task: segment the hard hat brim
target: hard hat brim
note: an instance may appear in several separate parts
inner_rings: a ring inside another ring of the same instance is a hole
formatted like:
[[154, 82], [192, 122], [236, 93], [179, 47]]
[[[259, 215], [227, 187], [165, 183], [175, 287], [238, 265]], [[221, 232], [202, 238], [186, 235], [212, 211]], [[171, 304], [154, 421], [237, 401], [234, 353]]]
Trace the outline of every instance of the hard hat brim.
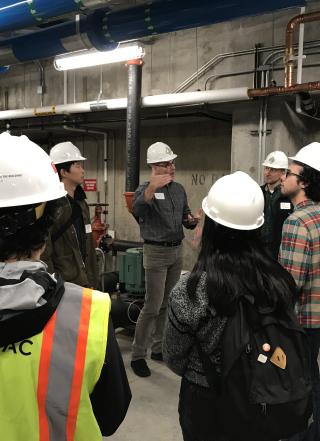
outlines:
[[177, 155], [175, 154], [171, 154], [173, 155], [167, 155], [163, 157], [164, 158], [160, 160], [162, 161], [157, 160], [153, 161], [147, 160], [147, 164], [155, 164], [159, 162], [171, 161], [177, 158]]

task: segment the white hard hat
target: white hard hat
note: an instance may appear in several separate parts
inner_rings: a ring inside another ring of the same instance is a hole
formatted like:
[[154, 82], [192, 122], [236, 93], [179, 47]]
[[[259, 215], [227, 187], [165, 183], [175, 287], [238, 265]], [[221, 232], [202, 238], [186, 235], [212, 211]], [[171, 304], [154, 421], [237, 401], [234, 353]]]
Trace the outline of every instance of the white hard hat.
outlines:
[[259, 185], [248, 175], [243, 172], [239, 171], [232, 174], [224, 176], [216, 181], [211, 188], [207, 196], [203, 200], [202, 207], [206, 215], [216, 222], [227, 227], [239, 230], [251, 230], [256, 229], [263, 225], [264, 221], [264, 199], [262, 191]]
[[174, 154], [170, 147], [166, 144], [162, 142], [157, 142], [149, 146], [147, 153], [147, 164], [153, 164], [158, 162], [174, 160], [177, 156], [178, 155]]
[[80, 151], [72, 142], [66, 141], [68, 142], [62, 142], [54, 146], [50, 151], [50, 156], [54, 164], [58, 164], [70, 162], [76, 162], [86, 160], [86, 158], [82, 156]]
[[290, 157], [289, 159], [303, 163], [318, 171], [320, 171], [320, 143], [318, 142], [313, 142], [302, 148], [298, 151], [294, 157]]
[[288, 158], [287, 156], [284, 152], [280, 151], [272, 151], [266, 158], [262, 165], [268, 167], [269, 167], [277, 169], [288, 169]]
[[57, 171], [50, 158], [41, 147], [31, 141], [25, 136], [13, 136], [6, 132], [0, 133], [0, 207], [10, 207], [34, 204], [54, 200], [66, 195], [63, 183], [60, 182]]

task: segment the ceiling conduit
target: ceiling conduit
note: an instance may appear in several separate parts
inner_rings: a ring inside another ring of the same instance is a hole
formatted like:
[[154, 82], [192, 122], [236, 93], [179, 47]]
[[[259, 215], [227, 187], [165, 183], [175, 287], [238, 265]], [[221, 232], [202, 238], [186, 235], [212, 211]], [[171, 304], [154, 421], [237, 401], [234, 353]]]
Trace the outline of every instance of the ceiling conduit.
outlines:
[[38, 24], [51, 18], [74, 12], [79, 12], [87, 9], [91, 9], [108, 5], [108, 0], [20, 0], [1, 0], [0, 13], [0, 32], [16, 30], [37, 25]]
[[[153, 3], [120, 11], [112, 12], [108, 9], [97, 9], [94, 13], [80, 19], [79, 23], [72, 21], [58, 25], [26, 35], [0, 41], [0, 66], [50, 57], [71, 51], [93, 47], [99, 50], [106, 50], [114, 48], [117, 43], [124, 41], [207, 25], [246, 16], [261, 14], [285, 8], [304, 5], [305, 0], [282, 0], [279, 5], [279, 0], [258, 1], [252, 0], [238, 0], [233, 2], [231, 7], [229, 3], [224, 0], [166, 0]], [[40, 19], [65, 12], [74, 4], [73, 11], [79, 10], [86, 5], [98, 4], [102, 7], [105, 1], [65, 0], [53, 1], [27, 0], [17, 3], [25, 9], [17, 14], [13, 5], [10, 14], [6, 17], [7, 22], [2, 24], [7, 29], [16, 29], [22, 25], [24, 16], [26, 21], [24, 25], [27, 26], [31, 24], [30, 20]], [[3, 12], [0, 7], [0, 33], [3, 29], [1, 25]], [[35, 13], [30, 15], [30, 8], [33, 4]], [[17, 16], [21, 14], [22, 18], [20, 23]], [[8, 4], [13, 3], [6, 0]]]

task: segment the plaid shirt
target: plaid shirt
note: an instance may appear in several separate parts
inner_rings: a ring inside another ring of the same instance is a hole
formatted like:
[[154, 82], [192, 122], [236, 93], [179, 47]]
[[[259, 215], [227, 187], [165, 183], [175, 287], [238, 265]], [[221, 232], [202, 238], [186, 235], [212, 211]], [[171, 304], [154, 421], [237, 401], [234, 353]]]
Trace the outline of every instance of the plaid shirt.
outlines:
[[279, 259], [280, 263], [291, 273], [299, 289], [300, 295], [297, 307], [299, 321], [302, 326], [308, 328], [320, 328], [320, 205], [308, 199], [296, 205], [293, 213], [287, 219], [284, 223], [282, 233], [282, 240], [280, 248]]

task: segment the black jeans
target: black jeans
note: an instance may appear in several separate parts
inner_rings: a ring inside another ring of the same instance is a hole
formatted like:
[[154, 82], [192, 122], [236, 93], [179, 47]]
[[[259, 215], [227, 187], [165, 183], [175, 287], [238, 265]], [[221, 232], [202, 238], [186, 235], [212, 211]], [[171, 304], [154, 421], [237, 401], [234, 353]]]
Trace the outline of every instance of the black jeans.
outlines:
[[190, 382], [183, 378], [181, 382], [179, 401], [179, 417], [184, 441], [228, 441], [221, 433], [222, 431], [218, 421], [214, 419], [215, 408], [219, 405], [208, 388], [202, 387]]
[[305, 328], [308, 338], [309, 343], [308, 348], [309, 364], [311, 372], [312, 387], [313, 403], [313, 421], [310, 425], [307, 430], [292, 437], [288, 441], [320, 441], [320, 378], [318, 360], [320, 344], [320, 329], [316, 328], [311, 329], [309, 328]]

